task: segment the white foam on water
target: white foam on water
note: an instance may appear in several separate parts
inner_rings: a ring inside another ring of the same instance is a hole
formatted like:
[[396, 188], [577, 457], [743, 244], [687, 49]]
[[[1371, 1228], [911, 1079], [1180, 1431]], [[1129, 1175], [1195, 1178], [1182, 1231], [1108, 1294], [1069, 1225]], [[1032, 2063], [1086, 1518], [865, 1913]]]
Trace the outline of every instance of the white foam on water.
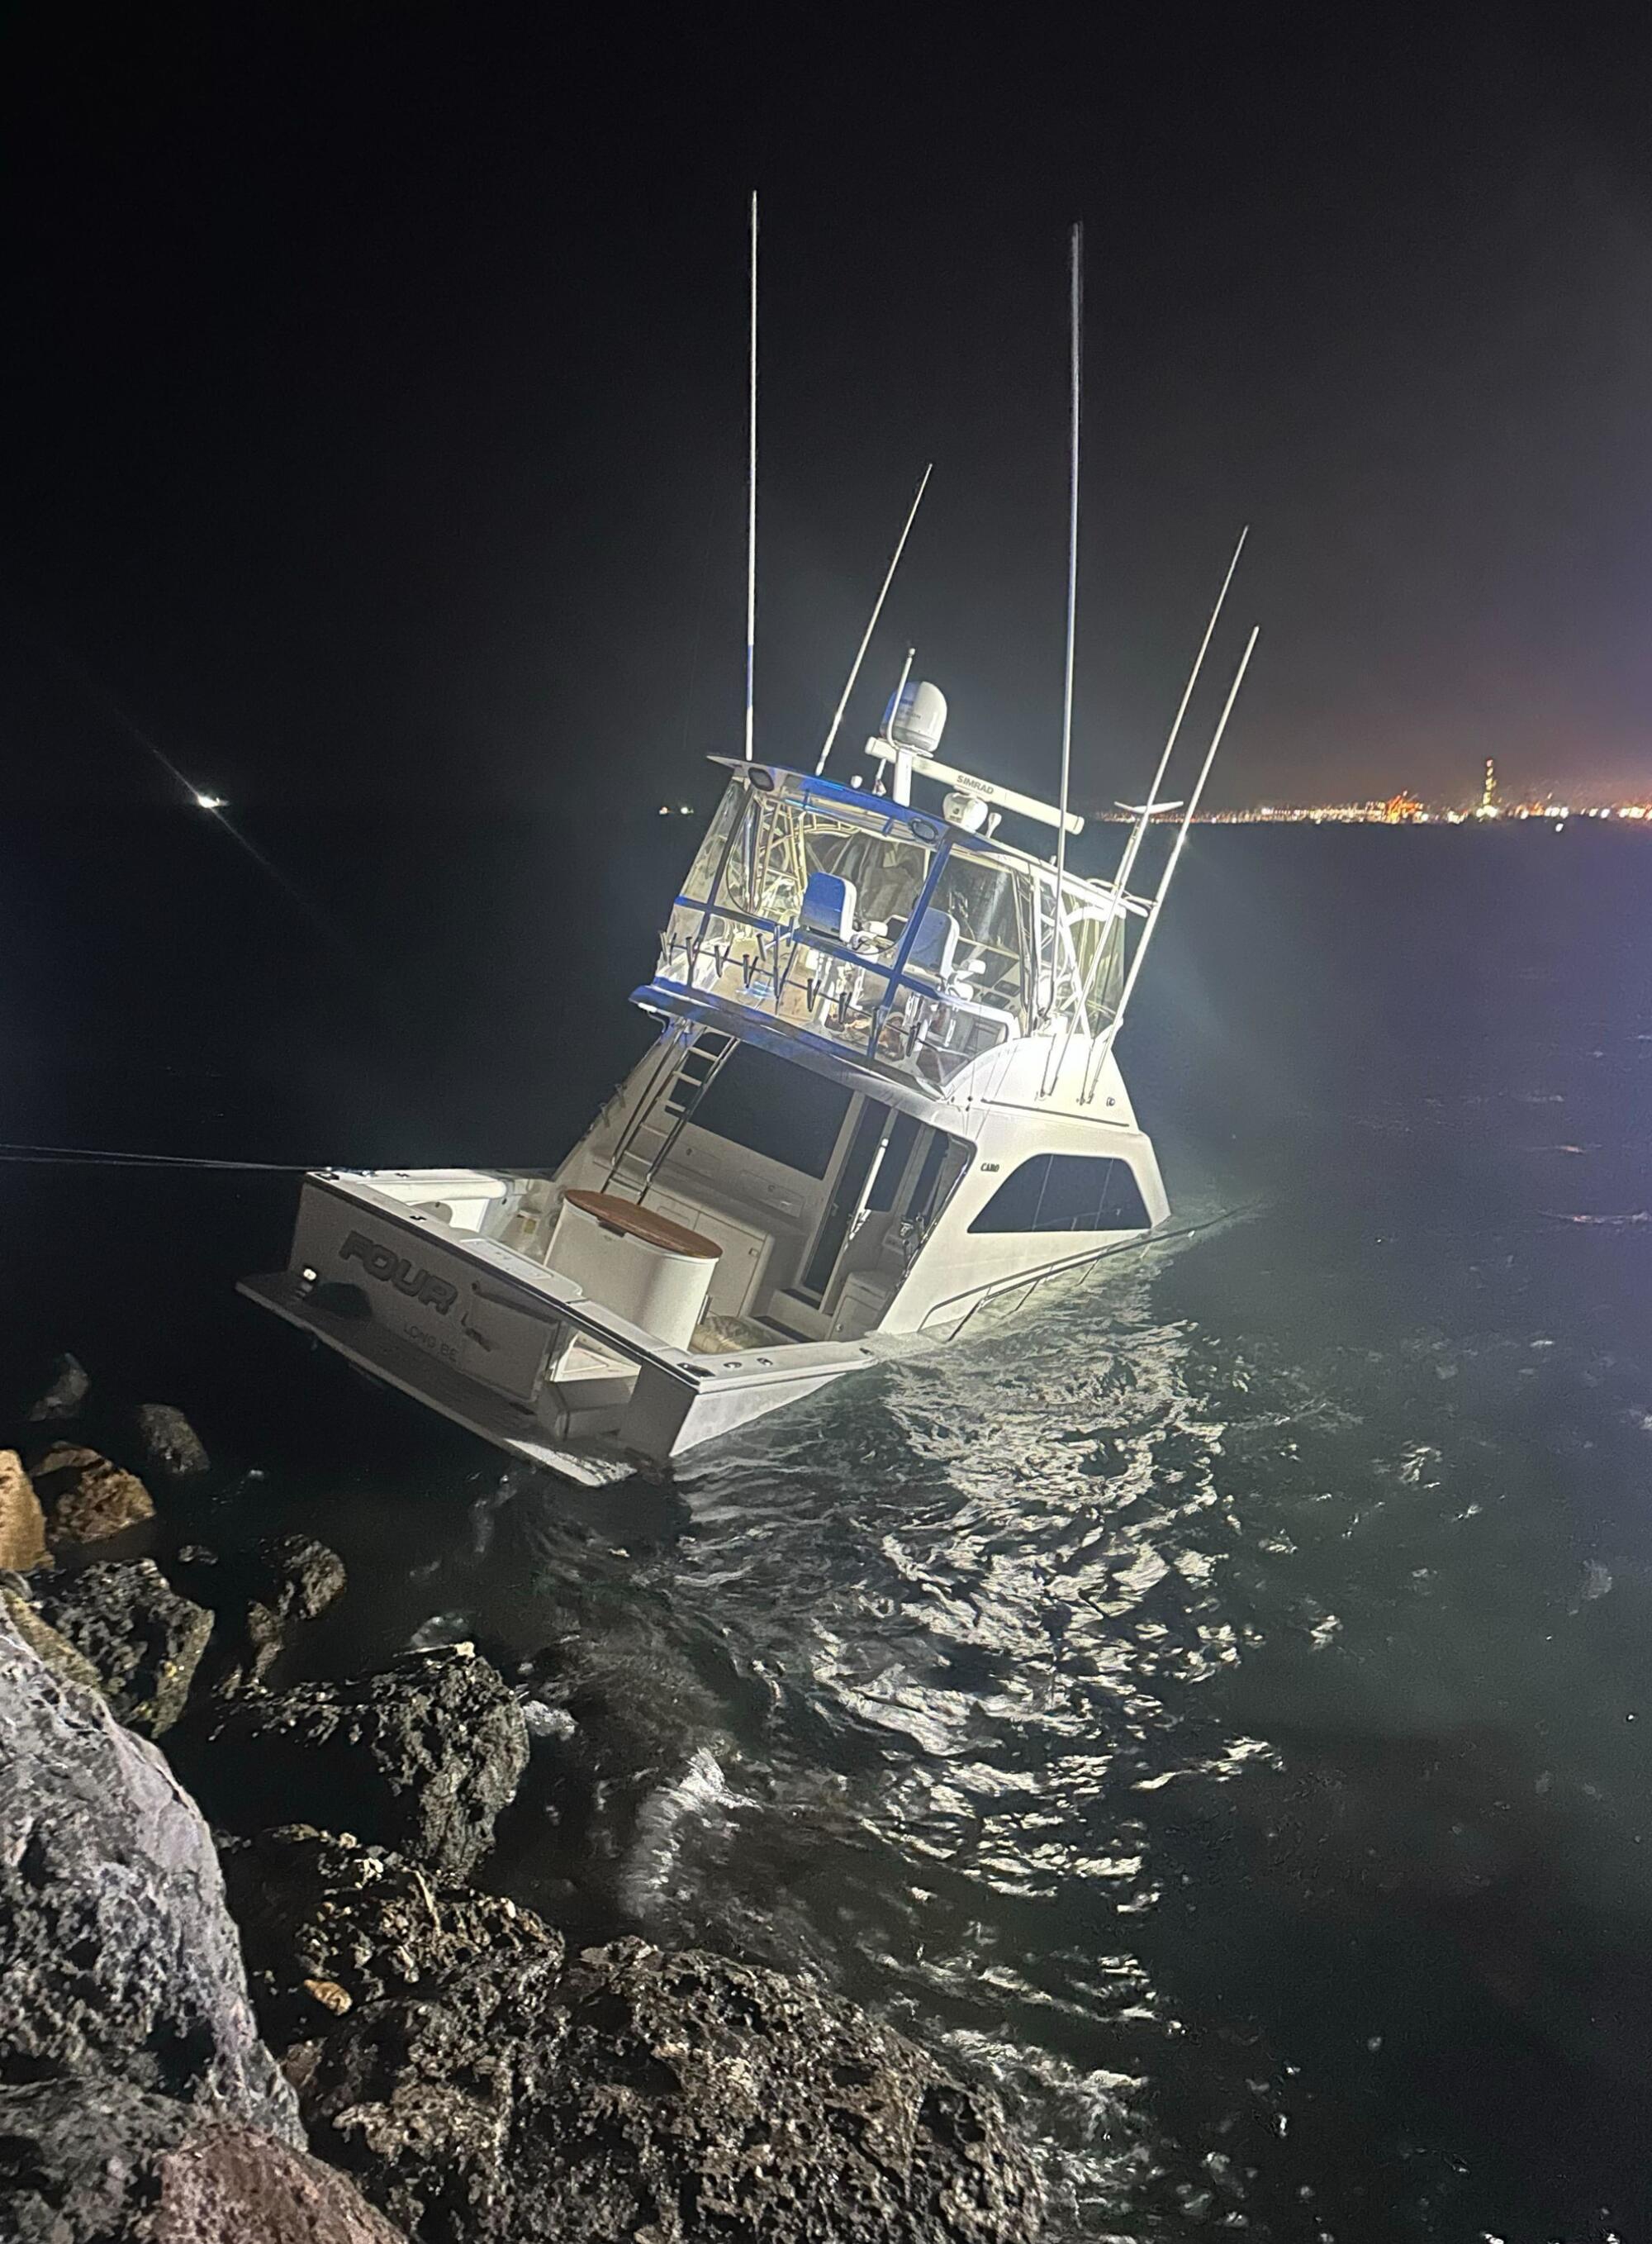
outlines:
[[474, 1625], [467, 1614], [456, 1610], [433, 1613], [410, 1635], [403, 1651], [413, 1653], [430, 1651], [472, 1639], [475, 1633]]
[[548, 1704], [541, 1700], [530, 1698], [522, 1701], [525, 1725], [531, 1738], [568, 1738], [577, 1734], [577, 1723], [566, 1708]]
[[621, 1903], [630, 1914], [643, 1918], [659, 1900], [678, 1856], [683, 1823], [693, 1817], [706, 1815], [731, 1797], [722, 1767], [709, 1747], [698, 1748], [681, 1778], [649, 1794], [638, 1812], [635, 1835], [621, 1869], [617, 1886]]

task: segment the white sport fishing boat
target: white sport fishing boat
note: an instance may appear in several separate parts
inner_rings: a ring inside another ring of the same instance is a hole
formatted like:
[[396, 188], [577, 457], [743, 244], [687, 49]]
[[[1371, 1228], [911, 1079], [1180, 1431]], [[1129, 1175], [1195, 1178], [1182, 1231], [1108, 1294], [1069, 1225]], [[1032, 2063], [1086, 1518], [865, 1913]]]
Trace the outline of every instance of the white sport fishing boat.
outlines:
[[[722, 800], [667, 919], [653, 977], [631, 999], [660, 1024], [660, 1035], [557, 1167], [529, 1171], [314, 1171], [304, 1179], [288, 1267], [244, 1281], [240, 1291], [372, 1374], [518, 1457], [591, 1484], [671, 1461], [883, 1359], [954, 1336], [986, 1303], [1010, 1300], [1146, 1235], [1169, 1214], [1155, 1149], [1136, 1119], [1114, 1047], [1256, 638], [1252, 632], [1186, 803], [1156, 801], [1234, 570], [1231, 564], [1145, 804], [1135, 809], [1111, 879], [1083, 880], [1066, 869], [1066, 842], [1084, 823], [1062, 803], [1051, 807], [937, 760], [947, 704], [933, 685], [904, 676], [854, 783], [752, 757], [732, 759]], [[1165, 865], [1150, 896], [1130, 886], [1149, 825], [1180, 811]], [[1005, 822], [1055, 834], [1053, 862], [1004, 838]]]

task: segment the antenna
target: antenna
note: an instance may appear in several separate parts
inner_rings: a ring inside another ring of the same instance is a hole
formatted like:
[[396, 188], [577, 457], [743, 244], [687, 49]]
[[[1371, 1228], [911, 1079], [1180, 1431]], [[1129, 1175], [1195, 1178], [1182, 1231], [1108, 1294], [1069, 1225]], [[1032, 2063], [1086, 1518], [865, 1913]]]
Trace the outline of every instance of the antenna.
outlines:
[[1076, 601], [1082, 352], [1083, 232], [1081, 221], [1073, 226], [1070, 240], [1070, 344], [1069, 533], [1064, 686], [1059, 807], [1061, 814], [1056, 850], [1056, 913], [1058, 928], [1062, 916], [1062, 890], [1064, 870], [1069, 787]]
[[749, 762], [753, 758], [754, 695], [754, 655], [756, 590], [758, 387], [758, 197], [754, 189], [750, 201], [750, 350], [745, 682], [745, 760]]
[[[927, 464], [842, 693], [835, 711], [814, 771], [819, 777], [823, 772], [888, 591], [933, 470], [933, 462]], [[901, 691], [907, 682], [903, 674]]]

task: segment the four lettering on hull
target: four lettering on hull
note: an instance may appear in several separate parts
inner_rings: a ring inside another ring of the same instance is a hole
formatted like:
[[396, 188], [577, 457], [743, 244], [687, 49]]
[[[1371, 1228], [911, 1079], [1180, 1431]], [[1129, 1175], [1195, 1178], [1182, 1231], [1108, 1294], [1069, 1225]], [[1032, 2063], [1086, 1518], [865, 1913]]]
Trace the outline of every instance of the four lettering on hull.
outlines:
[[341, 1261], [358, 1261], [373, 1279], [393, 1285], [398, 1292], [434, 1309], [438, 1315], [446, 1315], [458, 1298], [458, 1289], [453, 1283], [430, 1272], [415, 1267], [410, 1258], [398, 1254], [394, 1249], [354, 1229], [347, 1237], [341, 1250]]

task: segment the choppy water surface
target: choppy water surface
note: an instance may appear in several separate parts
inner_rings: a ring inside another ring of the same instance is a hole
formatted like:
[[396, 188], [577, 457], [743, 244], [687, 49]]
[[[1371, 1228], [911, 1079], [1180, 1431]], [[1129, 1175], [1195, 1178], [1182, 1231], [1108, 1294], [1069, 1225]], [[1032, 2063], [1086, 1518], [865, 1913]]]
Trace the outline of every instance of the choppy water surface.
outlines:
[[[1646, 1344], [1652, 1215], [1652, 844], [1592, 835], [1201, 835], [1126, 1065], [1145, 1119], [1159, 1131], [1179, 1221], [1229, 1220], [1122, 1264], [947, 1353], [890, 1367], [617, 1502], [536, 1486], [244, 1320], [202, 1342], [197, 1308], [242, 1237], [284, 1211], [240, 1187], [175, 1185], [137, 1246], [192, 1227], [172, 1285], [196, 1367], [187, 1401], [258, 1473], [232, 1501], [322, 1527], [352, 1560], [354, 1592], [314, 1656], [339, 1666], [445, 1635], [475, 1635], [534, 1691], [540, 1747], [496, 1875], [579, 1930], [620, 1923], [804, 1965], [1001, 2083], [1048, 2146], [1060, 2223], [1074, 2234], [1145, 2240], [1235, 2232], [1281, 2240], [1633, 2240], [1652, 2234], [1652, 1378]], [[33, 1185], [30, 1239], [56, 1303], [78, 1301], [52, 1246], [91, 1219]], [[133, 1220], [122, 1184], [98, 1181], [98, 1234]], [[437, 1146], [373, 1141], [361, 1157], [431, 1158]], [[86, 1302], [86, 1325], [118, 1355], [116, 1319]]]

